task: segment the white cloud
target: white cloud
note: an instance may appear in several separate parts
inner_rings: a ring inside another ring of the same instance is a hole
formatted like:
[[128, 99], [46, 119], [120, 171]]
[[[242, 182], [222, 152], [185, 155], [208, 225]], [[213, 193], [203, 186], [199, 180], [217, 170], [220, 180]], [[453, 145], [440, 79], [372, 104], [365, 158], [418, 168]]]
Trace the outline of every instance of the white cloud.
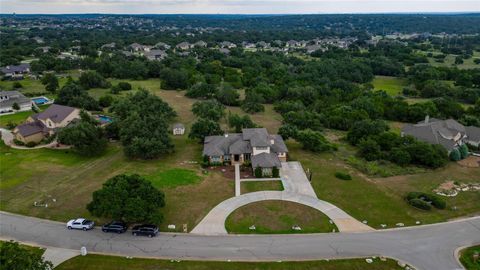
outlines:
[[157, 13], [161, 14], [170, 13], [225, 13], [236, 14], [245, 13], [254, 14], [287, 13], [368, 13], [391, 12], [454, 12], [465, 11], [469, 12], [480, 11], [480, 0], [474, 0], [398, 0], [298, 0], [221, 0], [1, 0], [0, 5], [0, 13], [7, 13], [115, 13], [134, 14]]

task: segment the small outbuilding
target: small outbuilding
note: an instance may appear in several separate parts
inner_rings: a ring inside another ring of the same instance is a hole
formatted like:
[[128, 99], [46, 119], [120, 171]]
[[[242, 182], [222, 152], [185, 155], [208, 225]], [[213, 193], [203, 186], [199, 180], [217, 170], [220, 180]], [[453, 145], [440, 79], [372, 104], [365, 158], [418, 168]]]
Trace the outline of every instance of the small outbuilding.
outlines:
[[181, 123], [177, 123], [173, 125], [173, 135], [183, 135], [185, 132], [185, 126]]

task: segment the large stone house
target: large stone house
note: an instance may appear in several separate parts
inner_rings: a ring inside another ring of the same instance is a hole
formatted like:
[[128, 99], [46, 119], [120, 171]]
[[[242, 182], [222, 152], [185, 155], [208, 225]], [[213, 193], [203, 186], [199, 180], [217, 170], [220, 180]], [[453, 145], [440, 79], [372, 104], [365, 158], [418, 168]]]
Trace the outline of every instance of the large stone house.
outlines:
[[2, 73], [5, 78], [14, 79], [23, 79], [24, 75], [30, 73], [30, 64], [26, 63], [24, 63], [17, 65], [13, 65], [7, 66], [0, 68], [0, 72]]
[[[33, 103], [31, 100], [18, 91], [0, 91], [0, 114], [3, 113], [18, 111], [26, 111], [31, 110]], [[18, 106], [18, 110], [14, 109], [15, 105], [16, 103]]]
[[466, 143], [476, 146], [480, 145], [480, 127], [468, 126], [466, 127], [452, 119], [442, 120], [427, 117], [422, 121], [421, 121], [416, 124], [408, 124], [403, 127], [401, 132], [402, 136], [409, 135], [414, 137], [419, 140], [432, 144], [438, 144], [443, 146], [449, 153], [454, 149]]
[[75, 120], [80, 118], [80, 110], [76, 108], [55, 104], [53, 104], [44, 111], [29, 117], [26, 122], [16, 127], [13, 131], [13, 133], [16, 139], [24, 143], [34, 142], [37, 143], [45, 138], [54, 134], [61, 128], [65, 127]]
[[264, 175], [271, 175], [273, 167], [281, 168], [281, 162], [287, 161], [287, 156], [288, 150], [281, 136], [268, 134], [266, 128], [250, 128], [248, 129], [243, 129], [241, 133], [228, 133], [222, 136], [206, 136], [204, 143], [203, 155], [208, 157], [209, 163], [218, 163], [239, 164], [250, 163], [254, 169], [260, 167]]

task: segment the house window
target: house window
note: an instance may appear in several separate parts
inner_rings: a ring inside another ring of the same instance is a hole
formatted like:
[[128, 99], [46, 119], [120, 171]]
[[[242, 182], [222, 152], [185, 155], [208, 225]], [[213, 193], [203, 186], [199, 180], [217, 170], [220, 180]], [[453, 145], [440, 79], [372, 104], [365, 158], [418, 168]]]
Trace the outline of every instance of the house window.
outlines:
[[221, 162], [221, 157], [219, 156], [212, 156], [211, 159], [212, 162]]
[[256, 147], [256, 150], [260, 151], [265, 150], [269, 149], [267, 148], [269, 147]]
[[229, 161], [230, 159], [230, 155], [225, 155], [224, 157], [224, 161]]
[[244, 159], [247, 160], [251, 160], [251, 154], [250, 153], [246, 153], [245, 155], [244, 153]]

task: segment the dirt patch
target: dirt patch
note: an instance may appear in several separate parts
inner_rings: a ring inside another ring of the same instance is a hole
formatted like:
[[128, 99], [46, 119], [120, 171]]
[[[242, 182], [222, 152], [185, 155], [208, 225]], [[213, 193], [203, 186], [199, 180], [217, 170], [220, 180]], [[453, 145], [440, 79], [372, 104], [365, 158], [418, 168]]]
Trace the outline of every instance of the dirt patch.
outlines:
[[465, 167], [472, 168], [476, 168], [480, 167], [480, 157], [474, 156], [470, 156], [466, 158], [457, 162], [460, 166]]
[[[208, 171], [221, 173], [226, 178], [230, 179], [235, 180], [235, 167], [233, 166], [228, 165], [226, 166], [210, 166], [206, 168]], [[243, 179], [252, 178], [253, 176], [252, 168], [240, 166], [240, 178]]]

